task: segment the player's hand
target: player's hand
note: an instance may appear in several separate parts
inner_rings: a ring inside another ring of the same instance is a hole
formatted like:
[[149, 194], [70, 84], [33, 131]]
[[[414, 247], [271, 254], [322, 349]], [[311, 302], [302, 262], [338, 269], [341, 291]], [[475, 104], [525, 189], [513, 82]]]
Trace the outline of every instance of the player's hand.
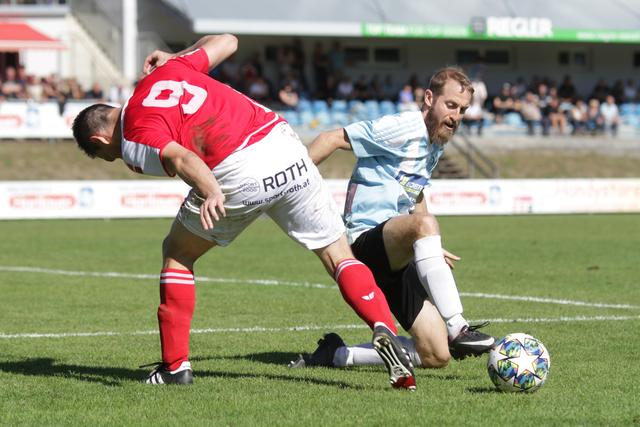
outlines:
[[200, 208], [200, 217], [202, 226], [206, 230], [214, 229], [214, 221], [219, 221], [220, 217], [227, 216], [224, 207], [225, 196], [220, 192], [215, 192], [204, 200]]
[[143, 67], [143, 73], [146, 75], [150, 74], [154, 69], [162, 65], [174, 56], [173, 54], [158, 50], [156, 50], [146, 57]]
[[454, 261], [458, 261], [462, 258], [450, 252], [443, 248], [443, 253], [445, 260], [445, 261], [450, 268], [453, 269], [455, 268]]

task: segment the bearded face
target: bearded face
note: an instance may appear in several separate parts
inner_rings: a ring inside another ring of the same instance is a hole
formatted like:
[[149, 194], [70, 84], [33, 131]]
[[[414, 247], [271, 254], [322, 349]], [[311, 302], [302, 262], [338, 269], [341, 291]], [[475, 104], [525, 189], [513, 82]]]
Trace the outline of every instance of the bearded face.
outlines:
[[460, 124], [463, 116], [471, 101], [471, 95], [468, 90], [464, 90], [458, 82], [454, 80], [449, 80], [444, 86], [440, 94], [434, 94], [428, 90], [425, 99], [425, 105], [426, 109], [425, 122], [429, 136], [431, 142], [442, 145], [447, 143], [453, 136]]
[[460, 124], [462, 118], [456, 119], [449, 117], [445, 117], [444, 119], [438, 120], [433, 110], [429, 110], [426, 119], [426, 125], [430, 141], [437, 144], [443, 145], [447, 143], [453, 136]]

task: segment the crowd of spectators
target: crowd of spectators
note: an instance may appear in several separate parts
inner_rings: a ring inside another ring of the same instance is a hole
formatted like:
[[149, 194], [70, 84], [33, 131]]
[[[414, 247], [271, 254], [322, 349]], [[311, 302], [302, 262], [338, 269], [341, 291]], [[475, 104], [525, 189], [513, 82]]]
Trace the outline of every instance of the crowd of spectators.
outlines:
[[560, 134], [601, 134], [606, 132], [615, 136], [621, 123], [621, 116], [618, 105], [637, 102], [639, 93], [634, 81], [630, 79], [625, 82], [618, 80], [610, 87], [604, 79], [598, 80], [589, 94], [580, 94], [572, 81], [571, 76], [567, 75], [558, 86], [552, 79], [535, 77], [527, 84], [521, 77], [514, 82], [505, 82], [498, 93], [487, 106], [488, 112], [493, 115], [494, 123], [501, 123], [516, 113], [526, 123], [528, 135], [533, 135], [538, 126], [543, 136], [552, 133]]
[[[359, 75], [355, 80], [350, 77], [354, 70], [339, 42], [333, 42], [329, 48], [322, 42], [315, 43], [309, 58], [300, 38], [293, 38], [291, 42], [270, 49], [267, 61], [257, 51], [241, 62], [234, 54], [211, 72], [212, 76], [257, 100], [277, 109], [295, 109], [301, 99], [322, 99], [331, 104], [333, 100], [392, 101], [399, 111], [420, 109], [424, 95], [424, 88], [428, 82], [428, 75], [422, 81], [415, 73], [403, 82], [395, 81], [391, 74]], [[640, 91], [633, 79], [618, 80], [611, 86], [603, 79], [598, 80], [590, 93], [580, 93], [568, 74], [558, 85], [552, 78], [533, 76], [529, 82], [520, 77], [490, 91], [482, 80], [482, 74], [487, 71], [482, 65], [474, 63], [467, 70], [472, 77], [475, 96], [462, 122], [470, 132], [474, 130], [481, 135], [486, 124], [516, 124], [525, 128], [528, 134], [601, 134], [605, 132], [616, 135], [622, 119], [618, 105], [640, 101]], [[13, 99], [54, 100], [63, 108], [65, 102], [72, 100], [96, 100], [122, 103], [128, 96], [128, 90], [120, 86], [114, 86], [105, 90], [96, 82], [89, 88], [83, 88], [75, 78], [61, 78], [55, 75], [40, 78], [27, 75], [23, 66], [10, 67], [0, 70], [0, 100]], [[265, 67], [270, 67], [270, 73], [265, 73]]]
[[95, 82], [88, 88], [83, 88], [76, 78], [61, 78], [55, 74], [44, 77], [37, 77], [27, 74], [23, 66], [14, 67], [8, 65], [0, 75], [0, 101], [10, 100], [54, 101], [59, 103], [61, 110], [66, 102], [70, 100], [77, 101], [83, 100], [102, 101], [121, 103], [128, 97], [128, 90], [122, 86], [113, 86], [105, 91], [99, 83]]
[[[388, 100], [395, 103], [400, 111], [420, 108], [428, 76], [423, 80], [413, 73], [404, 83], [395, 81], [390, 73], [384, 76], [360, 74], [356, 79], [350, 78], [354, 68], [349, 64], [343, 48], [337, 40], [329, 46], [321, 42], [315, 43], [309, 59], [300, 38], [294, 38], [290, 43], [278, 46], [271, 63], [277, 64], [276, 81], [270, 81], [264, 74], [264, 63], [259, 53], [252, 54], [245, 62], [239, 64], [233, 56], [212, 73], [215, 77], [257, 100], [277, 108], [294, 109], [301, 99], [323, 99], [330, 104], [334, 100]], [[615, 135], [621, 122], [618, 104], [640, 101], [638, 89], [634, 80], [616, 80], [611, 87], [604, 79], [598, 80], [590, 93], [579, 93], [569, 75], [558, 84], [550, 78], [534, 76], [528, 82], [522, 77], [506, 83], [492, 92], [482, 80], [483, 65], [474, 63], [468, 69], [475, 91], [474, 99], [464, 118], [465, 127], [481, 135], [486, 123], [526, 124], [527, 134], [601, 134], [605, 132]]]

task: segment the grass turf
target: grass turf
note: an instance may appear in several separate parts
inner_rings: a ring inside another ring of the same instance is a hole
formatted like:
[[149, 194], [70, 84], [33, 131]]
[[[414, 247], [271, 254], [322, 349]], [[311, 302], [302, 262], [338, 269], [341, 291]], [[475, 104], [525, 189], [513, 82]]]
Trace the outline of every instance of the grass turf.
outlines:
[[[495, 392], [486, 372], [486, 358], [454, 362], [444, 370], [418, 370], [418, 391], [411, 393], [390, 390], [383, 367], [289, 370], [285, 364], [301, 351], [313, 351], [317, 338], [334, 327], [351, 344], [369, 340], [368, 329], [343, 327], [362, 324], [343, 301], [316, 258], [287, 239], [269, 220], [259, 220], [228, 248], [211, 250], [197, 265], [196, 274], [222, 280], [197, 284], [198, 300], [191, 345], [196, 381], [193, 387], [150, 387], [139, 383], [147, 371], [136, 366], [160, 358], [155, 316], [160, 243], [171, 222], [167, 220], [73, 221], [0, 221], [2, 248], [0, 252], [0, 425], [347, 425], [351, 424], [526, 425], [640, 425], [639, 363], [640, 290], [637, 258], [639, 215], [588, 216], [440, 217], [445, 247], [463, 257], [455, 272], [468, 319], [500, 319], [487, 328], [494, 336], [523, 331], [540, 338], [551, 352], [552, 367], [548, 382], [540, 391], [525, 396]], [[527, 296], [635, 306], [623, 308], [502, 300], [477, 294]], [[126, 277], [72, 275], [50, 270], [124, 273]], [[59, 334], [47, 338], [24, 334]], [[261, 279], [273, 280], [272, 284], [254, 282]], [[30, 271], [16, 271], [15, 267], [28, 267]]]

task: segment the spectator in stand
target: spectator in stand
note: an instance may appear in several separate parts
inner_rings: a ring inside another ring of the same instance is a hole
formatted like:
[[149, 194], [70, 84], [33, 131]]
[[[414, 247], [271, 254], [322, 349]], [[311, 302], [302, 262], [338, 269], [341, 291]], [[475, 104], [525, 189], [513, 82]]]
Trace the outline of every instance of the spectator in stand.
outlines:
[[576, 98], [575, 103], [569, 112], [570, 122], [572, 128], [571, 135], [581, 135], [585, 133], [587, 126], [587, 106], [582, 98]]
[[111, 85], [108, 98], [109, 102], [114, 103], [119, 105], [123, 105], [129, 97], [131, 92], [130, 88], [126, 86], [122, 85]]
[[610, 94], [610, 89], [606, 82], [602, 77], [597, 82], [593, 89], [592, 94], [591, 92], [590, 98], [595, 98], [601, 103], [605, 101], [608, 94]]
[[629, 78], [626, 83], [623, 94], [624, 94], [624, 102], [628, 103], [631, 102], [635, 102], [638, 96], [638, 92], [633, 79]]
[[85, 99], [85, 94], [82, 88], [76, 78], [69, 78], [65, 80], [67, 90], [62, 92], [65, 96], [66, 100], [72, 99], [77, 100]]
[[392, 101], [396, 99], [397, 95], [397, 89], [390, 74], [387, 74], [384, 80], [382, 85], [382, 89], [384, 94], [384, 99]]
[[[613, 87], [611, 89], [610, 95], [614, 96], [615, 102], [616, 104], [620, 104], [624, 102], [624, 83], [622, 79], [617, 79], [614, 83]], [[606, 99], [605, 97], [605, 101], [606, 103]]]
[[245, 63], [241, 66], [240, 71], [242, 76], [243, 82], [250, 82], [258, 77], [263, 76], [262, 71], [263, 67], [260, 58], [260, 52], [254, 52]]
[[353, 98], [354, 94], [354, 86], [351, 80], [348, 76], [343, 76], [340, 80], [336, 88], [336, 99], [346, 99], [348, 100]]
[[420, 86], [417, 86], [413, 91], [415, 103], [418, 109], [421, 110], [424, 104], [425, 91], [424, 87]]
[[542, 114], [540, 110], [539, 101], [537, 95], [530, 91], [527, 91], [523, 100], [520, 111], [523, 119], [527, 126], [527, 135], [534, 135], [534, 125], [541, 123], [542, 119]]
[[493, 110], [496, 124], [502, 123], [506, 114], [517, 111], [516, 99], [512, 96], [512, 86], [508, 83], [504, 83], [501, 89], [500, 94], [493, 99]]
[[600, 103], [598, 99], [592, 98], [589, 102], [587, 110], [587, 129], [593, 136], [603, 131], [604, 120], [600, 112]]
[[[548, 107], [548, 115], [549, 121], [551, 128], [555, 130], [559, 135], [564, 135], [567, 125], [567, 118], [563, 111], [560, 110], [560, 103], [558, 97], [552, 94], [549, 99]], [[551, 89], [554, 91], [555, 87]]]
[[40, 82], [42, 86], [42, 100], [53, 100], [58, 99], [59, 94], [57, 90], [57, 86], [55, 83], [56, 76], [54, 74], [41, 78]]
[[17, 74], [16, 70], [13, 66], [8, 66], [5, 71], [6, 76], [1, 88], [2, 95], [8, 99], [27, 99], [26, 90], [26, 82], [19, 80]]
[[558, 89], [558, 96], [561, 102], [568, 99], [573, 99], [577, 96], [577, 91], [573, 83], [570, 75], [565, 75], [564, 79], [562, 83]]
[[513, 85], [512, 90], [512, 95], [515, 100], [519, 100], [523, 98], [524, 98], [525, 95], [527, 90], [527, 86], [523, 77], [518, 77], [515, 84]]
[[44, 101], [43, 97], [44, 87], [42, 81], [42, 79], [36, 78], [32, 76], [28, 76], [26, 80], [27, 84], [26, 85], [26, 94], [28, 99], [38, 102]]
[[85, 98], [89, 99], [98, 100], [104, 100], [104, 92], [101, 86], [98, 82], [94, 82], [90, 90], [85, 93]]
[[285, 109], [292, 110], [296, 108], [299, 102], [299, 95], [290, 83], [286, 82], [280, 90], [278, 94], [279, 101], [285, 106]]
[[422, 85], [419, 83], [419, 79], [417, 75], [418, 74], [413, 73], [409, 76], [408, 83], [414, 90], [416, 87], [420, 87]]
[[385, 99], [385, 95], [383, 86], [380, 80], [379, 75], [375, 74], [371, 79], [368, 85], [368, 91], [371, 98], [380, 101]]
[[552, 97], [549, 93], [548, 87], [546, 83], [540, 83], [538, 86], [538, 90], [537, 95], [538, 99], [538, 103], [541, 114], [542, 136], [549, 136], [549, 130], [551, 123], [551, 118], [552, 108], [550, 105]]
[[226, 83], [232, 87], [236, 89], [241, 89], [239, 84], [240, 70], [240, 64], [237, 63], [235, 54], [233, 54], [223, 62], [220, 66], [220, 73], [219, 77], [222, 82]]
[[366, 77], [363, 73], [356, 81], [353, 86], [353, 98], [360, 100], [365, 100], [369, 99], [368, 85]]
[[397, 96], [397, 101], [399, 105], [399, 111], [413, 111], [417, 109], [417, 106], [414, 99], [413, 90], [411, 85], [407, 83], [403, 87], [400, 91]]
[[476, 125], [477, 127], [477, 135], [482, 137], [482, 133], [484, 121], [484, 105], [488, 95], [487, 89], [485, 83], [483, 82], [480, 74], [476, 73], [471, 82], [473, 90], [473, 94], [470, 106], [465, 113], [462, 120], [462, 124], [466, 127], [469, 134], [471, 134], [471, 126]]
[[269, 85], [266, 80], [262, 76], [258, 76], [250, 82], [246, 92], [249, 97], [260, 102], [267, 101], [270, 97], [270, 89]]
[[620, 123], [620, 118], [618, 106], [616, 105], [614, 95], [607, 95], [605, 103], [601, 104], [600, 109], [600, 113], [602, 117], [603, 123], [603, 130], [607, 130], [611, 132], [611, 135], [615, 137], [617, 134], [618, 127]]
[[329, 57], [324, 50], [324, 45], [320, 42], [316, 42], [313, 53], [313, 66], [316, 97], [322, 99], [327, 98], [329, 94], [327, 82], [329, 73]]

